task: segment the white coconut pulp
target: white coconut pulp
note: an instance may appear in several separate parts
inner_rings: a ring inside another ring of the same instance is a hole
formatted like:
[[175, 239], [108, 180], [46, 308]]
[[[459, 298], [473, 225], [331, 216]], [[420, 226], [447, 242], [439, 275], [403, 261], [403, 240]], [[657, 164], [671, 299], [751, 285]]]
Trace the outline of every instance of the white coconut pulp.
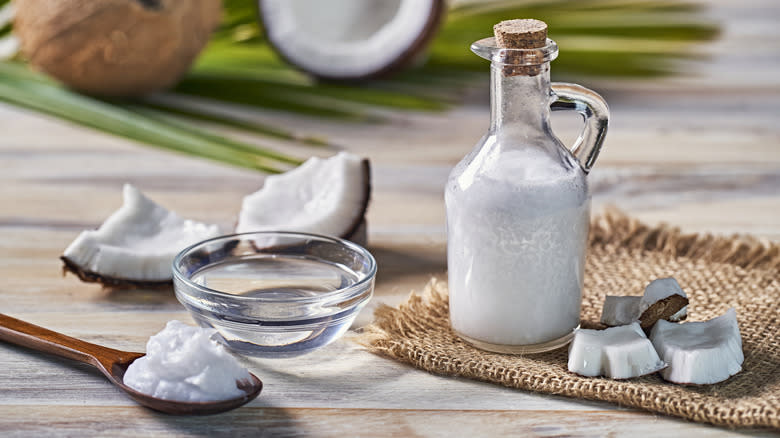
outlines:
[[217, 330], [189, 326], [177, 321], [170, 321], [163, 330], [149, 339], [146, 349], [146, 355], [134, 361], [128, 368], [122, 380], [126, 385], [144, 394], [163, 399], [190, 402], [200, 402], [226, 400], [244, 395], [244, 391], [237, 387], [237, 381], [251, 379], [250, 374], [223, 346], [213, 339]]
[[435, 27], [442, 0], [258, 0], [266, 34], [273, 45], [294, 65], [317, 76], [336, 79], [362, 78], [383, 71], [405, 57], [414, 55], [410, 51], [418, 44], [421, 36]]
[[630, 324], [638, 320], [639, 314], [639, 306], [642, 296], [608, 296], [605, 297], [603, 305], [601, 319], [601, 323], [610, 326], [618, 326]]
[[[4, 60], [13, 58], [19, 50], [20, 43], [18, 38], [11, 33], [0, 38], [0, 60]], [[14, 18], [15, 12], [14, 4], [10, 2], [0, 7], [0, 29], [1, 29], [10, 24]]]
[[126, 184], [123, 189], [124, 204], [115, 212], [96, 230], [83, 231], [65, 250], [63, 256], [82, 269], [108, 278], [150, 282], [172, 280], [171, 264], [177, 253], [186, 247], [199, 241], [218, 236], [220, 232], [218, 225], [211, 225], [182, 218], [175, 213], [162, 207], [146, 197], [132, 185]]
[[638, 323], [600, 330], [577, 329], [569, 350], [568, 370], [584, 376], [604, 376], [616, 379], [626, 379], [653, 373], [667, 366], [660, 358]]
[[259, 231], [293, 231], [345, 237], [346, 232], [360, 222], [364, 214], [367, 201], [369, 184], [362, 159], [354, 154], [342, 152], [327, 159], [313, 157], [297, 168], [282, 174], [269, 176], [265, 179], [264, 186], [258, 191], [244, 198], [236, 229], [237, 233]]
[[[644, 337], [638, 320], [652, 314], [645, 329], [652, 327], [650, 338], [654, 349], [663, 361], [670, 365], [662, 371], [663, 378], [672, 382], [684, 384], [710, 384], [722, 381], [739, 372], [744, 359], [741, 338], [734, 309], [730, 309], [723, 315], [708, 321], [680, 324], [676, 322], [687, 318], [687, 305], [672, 313], [687, 301], [687, 296], [673, 277], [651, 281], [642, 296], [607, 296], [604, 302], [601, 319], [602, 324], [617, 326], [600, 332], [584, 330], [578, 330], [570, 350], [569, 370], [584, 375], [606, 375], [612, 377], [610, 370], [596, 371], [605, 367], [596, 362], [599, 348], [603, 349], [602, 362], [608, 349], [600, 344], [614, 342], [608, 336], [610, 331], [621, 330], [627, 332], [638, 328]], [[618, 345], [612, 349], [614, 355], [619, 351], [629, 363], [631, 350]]]
[[723, 315], [705, 322], [673, 323], [662, 320], [658, 321], [651, 331], [650, 339], [664, 361], [670, 366], [662, 372], [663, 379], [677, 383], [686, 384], [710, 384], [722, 381], [739, 372], [744, 359], [741, 337], [736, 317], [736, 312], [732, 307]]

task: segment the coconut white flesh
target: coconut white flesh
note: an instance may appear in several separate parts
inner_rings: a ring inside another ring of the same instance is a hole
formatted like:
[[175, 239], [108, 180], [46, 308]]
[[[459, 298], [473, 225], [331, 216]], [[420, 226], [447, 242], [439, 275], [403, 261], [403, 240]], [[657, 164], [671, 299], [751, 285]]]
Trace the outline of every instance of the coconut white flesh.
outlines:
[[14, 57], [18, 53], [20, 45], [19, 39], [14, 35], [7, 35], [0, 38], [0, 61], [4, 60], [8, 60]]
[[669, 317], [667, 321], [675, 322], [679, 322], [685, 320], [687, 317], [687, 307], [689, 306], [684, 306], [684, 307], [674, 314]]
[[318, 76], [337, 79], [362, 78], [379, 72], [408, 55], [408, 51], [416, 45], [422, 33], [429, 31], [432, 15], [439, 13], [440, 0], [258, 0], [267, 36], [274, 46], [294, 65]]
[[627, 379], [653, 373], [667, 366], [660, 358], [638, 323], [634, 323], [600, 330], [578, 329], [575, 334], [569, 350], [568, 368], [570, 372], [585, 376], [604, 376], [616, 379]]
[[96, 230], [83, 231], [67, 248], [63, 255], [82, 269], [108, 278], [144, 282], [158, 282], [172, 280], [172, 261], [181, 250], [192, 244], [221, 234], [218, 226], [185, 219], [153, 202], [132, 185], [126, 184], [123, 189], [124, 204], [115, 212]]
[[654, 280], [650, 282], [646, 288], [639, 304], [639, 316], [654, 304], [673, 295], [679, 295], [686, 298], [688, 297], [674, 278], [669, 277]]
[[297, 168], [282, 174], [269, 176], [260, 190], [244, 198], [236, 229], [238, 233], [258, 231], [293, 231], [345, 237], [346, 233], [357, 225], [364, 215], [370, 184], [367, 180], [362, 158], [352, 154], [342, 152], [325, 160], [314, 156]]
[[[19, 40], [14, 34], [9, 34], [3, 37], [0, 37], [0, 60], [10, 59], [16, 55], [19, 50], [20, 44]], [[13, 3], [7, 3], [0, 7], [0, 29], [1, 29], [12, 22], [15, 14], [15, 8]]]
[[0, 6], [0, 29], [12, 23], [16, 12], [15, 7], [13, 2], [9, 2], [2, 6]]
[[638, 319], [639, 315], [639, 304], [642, 296], [606, 296], [603, 305], [601, 317], [601, 323], [610, 326], [618, 326], [630, 324]]
[[662, 372], [663, 379], [682, 384], [710, 384], [720, 382], [741, 371], [744, 358], [742, 342], [735, 311], [732, 307], [725, 314], [705, 322], [673, 323], [662, 320], [657, 322], [651, 332], [650, 339], [662, 358], [670, 366]]

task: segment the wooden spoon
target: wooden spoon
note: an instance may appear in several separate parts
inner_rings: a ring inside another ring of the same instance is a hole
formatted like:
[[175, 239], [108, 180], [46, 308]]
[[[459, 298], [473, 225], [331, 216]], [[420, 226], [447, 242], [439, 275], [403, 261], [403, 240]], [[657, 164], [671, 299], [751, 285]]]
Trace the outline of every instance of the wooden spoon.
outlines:
[[36, 350], [75, 360], [96, 367], [114, 384], [126, 392], [129, 396], [142, 405], [155, 410], [174, 415], [203, 415], [223, 412], [244, 405], [258, 396], [262, 388], [262, 382], [254, 375], [250, 373], [251, 379], [237, 380], [237, 386], [246, 393], [239, 397], [227, 400], [203, 402], [187, 402], [161, 399], [141, 393], [123, 384], [123, 377], [129, 365], [144, 354], [117, 350], [86, 342], [5, 315], [0, 313], [0, 340]]

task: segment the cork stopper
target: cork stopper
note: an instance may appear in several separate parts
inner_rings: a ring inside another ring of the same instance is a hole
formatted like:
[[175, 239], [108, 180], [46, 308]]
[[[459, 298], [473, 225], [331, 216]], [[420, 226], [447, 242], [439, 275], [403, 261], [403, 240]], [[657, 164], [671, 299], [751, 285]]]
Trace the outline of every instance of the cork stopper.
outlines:
[[[510, 49], [520, 49], [527, 50], [541, 48], [547, 46], [547, 24], [542, 21], [534, 19], [514, 19], [500, 22], [493, 27], [496, 44], [499, 48]], [[512, 65], [514, 58], [520, 64], [520, 55], [509, 52], [504, 55], [506, 64], [503, 68], [503, 72], [505, 76], [516, 76], [520, 75], [529, 76], [533, 76], [538, 75], [541, 71], [541, 65]]]
[[530, 49], [544, 47], [546, 46], [547, 30], [547, 24], [542, 21], [534, 19], [515, 19], [500, 22], [493, 27], [496, 42], [498, 47], [502, 48], [517, 49]]

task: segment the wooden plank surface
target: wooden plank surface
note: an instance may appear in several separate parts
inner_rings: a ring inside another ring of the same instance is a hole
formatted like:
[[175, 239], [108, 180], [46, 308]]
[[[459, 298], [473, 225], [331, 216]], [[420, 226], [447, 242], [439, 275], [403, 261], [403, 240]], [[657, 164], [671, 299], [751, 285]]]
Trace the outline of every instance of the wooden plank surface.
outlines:
[[[606, 404], [526, 393], [466, 380], [437, 377], [371, 354], [346, 339], [304, 357], [280, 360], [245, 360], [246, 365], [266, 382], [264, 393], [247, 407], [226, 414], [204, 418], [173, 418], [139, 408], [90, 368], [7, 345], [0, 345], [0, 436], [250, 435], [255, 436], [476, 436], [488, 434], [513, 436], [616, 435], [667, 436], [731, 436], [739, 433]], [[780, 4], [771, 0], [728, 1], [713, 0], [708, 14], [723, 23], [723, 39], [705, 48], [712, 58], [691, 65], [686, 76], [644, 83], [589, 83], [609, 100], [613, 117], [604, 152], [590, 177], [595, 211], [610, 203], [648, 222], [669, 221], [687, 230], [725, 234], [746, 233], [780, 241]], [[108, 291], [61, 275], [58, 256], [80, 230], [96, 226], [121, 204], [121, 185], [128, 181], [180, 214], [229, 227], [234, 223], [243, 196], [262, 186], [262, 175], [137, 145], [0, 104], [0, 294], [0, 311], [74, 336], [116, 348], [142, 351], [147, 338], [171, 319], [190, 320], [170, 291]], [[372, 158], [375, 190], [369, 216], [370, 248], [381, 265], [373, 305], [380, 302], [398, 304], [412, 289], [420, 289], [431, 275], [443, 276], [446, 270], [443, 189], [450, 168], [468, 152], [487, 126], [484, 92], [448, 114], [396, 115], [391, 123], [377, 126], [330, 123], [275, 114], [256, 114], [257, 119], [282, 123], [305, 132], [321, 133], [350, 150]], [[555, 130], [569, 143], [580, 129], [577, 119], [555, 115]], [[370, 307], [360, 315], [358, 325], [371, 321]], [[763, 429], [742, 432], [758, 436], [772, 435]]]

